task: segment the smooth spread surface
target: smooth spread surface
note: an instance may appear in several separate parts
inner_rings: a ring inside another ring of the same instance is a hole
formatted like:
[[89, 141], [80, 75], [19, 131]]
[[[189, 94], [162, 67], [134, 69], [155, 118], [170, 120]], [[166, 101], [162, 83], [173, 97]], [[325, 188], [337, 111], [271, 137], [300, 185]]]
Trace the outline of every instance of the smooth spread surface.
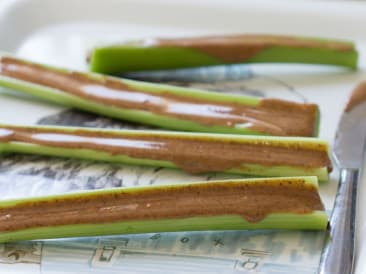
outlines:
[[351, 111], [353, 108], [366, 101], [366, 82], [361, 82], [353, 91], [350, 98], [345, 110], [347, 112]]
[[14, 141], [44, 145], [53, 147], [82, 148], [108, 152], [114, 155], [125, 155], [136, 158], [170, 161], [185, 171], [192, 173], [223, 171], [234, 168], [240, 169], [243, 164], [255, 164], [267, 166], [290, 166], [308, 168], [332, 167], [326, 150], [309, 148], [300, 144], [284, 146], [276, 146], [265, 140], [254, 143], [245, 143], [235, 140], [226, 140], [218, 138], [210, 138], [183, 136], [170, 136], [152, 132], [148, 135], [138, 134], [131, 135], [97, 131], [93, 132], [79, 129], [72, 133], [54, 129], [49, 129], [13, 127], [3, 127], [0, 131], [0, 142], [7, 142]]
[[192, 121], [207, 126], [219, 126], [239, 128], [246, 128], [260, 133], [282, 136], [312, 136], [316, 135], [318, 107], [314, 104], [302, 104], [273, 99], [262, 99], [256, 107], [237, 103], [217, 102], [206, 99], [193, 98], [188, 96], [173, 94], [168, 90], [157, 93], [142, 91], [117, 79], [109, 77], [104, 77], [100, 79], [91, 78], [82, 73], [74, 72], [64, 72], [52, 70], [39, 65], [31, 64], [8, 57], [1, 57], [0, 62], [0, 74], [29, 82], [46, 86], [98, 103], [124, 108], [151, 112], [155, 114]]
[[194, 184], [177, 187], [154, 188], [127, 192], [120, 191], [113, 193], [109, 193], [94, 195], [83, 194], [77, 197], [55, 198], [47, 200], [28, 202], [21, 202], [14, 206], [0, 208], [0, 231], [11, 231], [37, 227], [77, 224], [103, 223], [133, 220], [146, 220], [184, 218], [202, 216], [239, 215], [249, 222], [257, 222], [261, 220], [267, 215], [273, 213], [288, 213], [305, 214], [324, 209], [315, 186], [306, 185], [303, 179], [282, 179], [273, 181], [259, 180], [251, 183], [231, 182], [220, 182], [201, 184]]
[[217, 58], [226, 62], [241, 62], [249, 59], [268, 47], [280, 46], [295, 48], [324, 48], [339, 51], [350, 51], [354, 50], [352, 44], [342, 42], [318, 40], [314, 39], [298, 38], [290, 36], [262, 35], [231, 35], [229, 36], [213, 36], [189, 38], [167, 39], [148, 39], [141, 42], [142, 46], [169, 47], [178, 47], [195, 49]]

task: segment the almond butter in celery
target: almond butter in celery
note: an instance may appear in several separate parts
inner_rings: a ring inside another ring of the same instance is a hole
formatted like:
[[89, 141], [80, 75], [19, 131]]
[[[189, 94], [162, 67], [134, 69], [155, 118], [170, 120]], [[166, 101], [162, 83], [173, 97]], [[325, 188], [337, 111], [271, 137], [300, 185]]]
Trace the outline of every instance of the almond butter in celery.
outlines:
[[39, 197], [4, 201], [0, 201], [0, 242], [49, 238], [88, 236], [135, 233], [178, 231], [219, 230], [274, 229], [326, 230], [328, 219], [318, 193], [318, 186], [316, 177], [292, 177], [283, 178], [248, 179], [190, 183], [170, 185], [124, 188]]
[[331, 166], [328, 144], [321, 140], [314, 138], [259, 136], [245, 136], [221, 134], [174, 132], [92, 129], [72, 127], [11, 126], [3, 124], [0, 128], [0, 151], [4, 153], [27, 153], [74, 158], [139, 165], [178, 168], [190, 173], [225, 172], [261, 176], [300, 176], [311, 175], [318, 176], [319, 180], [327, 180]]
[[33, 63], [3, 55], [0, 59], [0, 86], [27, 93], [51, 102], [115, 118], [176, 130], [221, 133], [286, 136], [316, 136], [318, 131], [319, 110], [316, 104], [297, 103], [275, 99], [264, 99], [246, 96], [232, 95], [186, 88], [115, 78], [102, 75], [64, 70]]
[[355, 69], [357, 65], [358, 53], [353, 43], [348, 41], [307, 37], [275, 35], [238, 34], [230, 35], [174, 38], [151, 38], [135, 41], [130, 41], [120, 44], [101, 46], [95, 47], [89, 57], [91, 71], [108, 74], [116, 74], [126, 72], [156, 70], [206, 66], [242, 63], [291, 63], [320, 64], [341, 66]]

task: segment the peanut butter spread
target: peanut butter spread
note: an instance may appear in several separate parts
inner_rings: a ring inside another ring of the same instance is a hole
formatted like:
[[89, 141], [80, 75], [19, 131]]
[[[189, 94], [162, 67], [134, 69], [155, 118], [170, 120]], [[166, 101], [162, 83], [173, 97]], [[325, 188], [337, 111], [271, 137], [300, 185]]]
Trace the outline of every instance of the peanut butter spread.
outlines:
[[353, 91], [351, 95], [350, 99], [346, 107], [345, 111], [348, 112], [352, 110], [353, 108], [366, 101], [366, 82], [361, 82]]
[[246, 105], [241, 103], [219, 102], [212, 100], [174, 94], [168, 90], [164, 92], [148, 92], [111, 77], [93, 78], [78, 72], [65, 72], [47, 68], [43, 66], [29, 63], [8, 57], [1, 57], [0, 62], [0, 74], [17, 79], [49, 87], [97, 103], [115, 107], [151, 112], [158, 115], [186, 120], [209, 126], [218, 126], [238, 128], [246, 128], [261, 133], [282, 136], [312, 136], [316, 135], [318, 107], [314, 104], [303, 104], [274, 99], [263, 99], [255, 106]]
[[107, 223], [128, 221], [187, 218], [192, 217], [230, 215], [239, 215], [249, 222], [258, 222], [271, 213], [286, 213], [305, 214], [324, 209], [316, 188], [310, 185], [306, 185], [302, 179], [282, 179], [278, 181], [259, 180], [255, 183], [229, 182], [217, 182], [186, 185], [171, 187], [144, 189], [131, 192], [120, 190], [113, 193], [101, 193], [92, 195], [84, 194], [74, 197], [62, 197], [30, 202], [21, 202], [13, 206], [0, 208], [0, 231], [13, 231], [31, 228], [62, 225]]
[[243, 62], [253, 57], [264, 49], [272, 47], [280, 46], [292, 48], [323, 48], [338, 51], [350, 51], [354, 50], [353, 45], [349, 43], [332, 41], [323, 41], [314, 39], [298, 38], [290, 36], [262, 35], [230, 35], [226, 36], [213, 36], [188, 38], [168, 39], [148, 39], [140, 43], [145, 46], [168, 47], [175, 47], [188, 48], [200, 51], [226, 62]]
[[148, 135], [115, 133], [99, 131], [89, 131], [80, 129], [70, 132], [55, 129], [11, 127], [3, 127], [0, 131], [0, 142], [9, 142], [13, 141], [43, 145], [51, 147], [86, 149], [108, 152], [114, 155], [126, 155], [133, 158], [169, 161], [184, 170], [190, 173], [216, 172], [232, 169], [245, 169], [245, 164], [254, 164], [266, 166], [289, 166], [305, 168], [313, 168], [332, 167], [326, 150], [299, 146], [277, 146], [264, 141], [259, 141], [255, 143], [244, 143], [234, 139], [228, 140], [217, 138], [205, 138], [201, 137], [164, 135], [152, 132]]

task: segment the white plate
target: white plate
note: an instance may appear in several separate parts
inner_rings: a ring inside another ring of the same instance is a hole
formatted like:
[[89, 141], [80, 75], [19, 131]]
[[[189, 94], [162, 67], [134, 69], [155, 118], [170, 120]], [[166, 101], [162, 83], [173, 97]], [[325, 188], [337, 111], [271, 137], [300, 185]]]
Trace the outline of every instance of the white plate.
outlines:
[[[350, 39], [356, 41], [360, 53], [360, 71], [354, 72], [345, 70], [314, 67], [289, 66], [254, 66], [254, 71], [287, 83], [303, 94], [311, 101], [319, 104], [321, 109], [321, 129], [320, 136], [332, 142], [337, 122], [349, 94], [357, 82], [366, 78], [366, 38], [364, 28], [366, 24], [366, 5], [358, 2], [349, 2], [255, 1], [207, 1], [129, 0], [125, 1], [113, 0], [65, 0], [61, 1], [53, 0], [46, 1], [38, 0], [3, 0], [0, 4], [0, 50], [8, 51], [36, 61], [78, 69], [86, 69], [85, 60], [85, 53], [96, 44], [150, 36], [181, 36], [193, 34], [207, 34], [244, 32], [290, 34]], [[0, 122], [27, 123], [34, 123], [42, 117], [60, 111], [60, 107], [37, 101], [9, 95], [3, 90], [0, 95]], [[357, 273], [364, 273], [366, 269], [366, 237], [361, 236], [366, 233], [366, 201], [360, 200], [360, 214], [357, 268]], [[327, 208], [331, 208], [336, 188], [337, 172], [335, 171], [329, 184], [321, 186], [321, 193]], [[271, 86], [268, 82], [250, 83], [257, 88], [272, 90], [273, 96], [278, 96], [275, 86]], [[362, 187], [360, 197], [366, 197], [366, 188]]]

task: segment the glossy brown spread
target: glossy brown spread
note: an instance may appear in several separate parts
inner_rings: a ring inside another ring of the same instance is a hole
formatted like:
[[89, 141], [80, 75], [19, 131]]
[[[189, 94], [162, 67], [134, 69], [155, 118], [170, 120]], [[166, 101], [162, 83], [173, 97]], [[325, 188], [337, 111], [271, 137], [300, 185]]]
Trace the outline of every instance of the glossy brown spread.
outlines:
[[107, 223], [125, 221], [187, 218], [192, 217], [230, 215], [239, 215], [249, 222], [258, 222], [270, 213], [287, 213], [304, 214], [324, 209], [316, 188], [310, 185], [306, 185], [302, 179], [283, 179], [275, 181], [258, 180], [254, 183], [228, 182], [218, 182], [194, 184], [176, 187], [153, 188], [128, 192], [121, 190], [114, 193], [100, 193], [96, 195], [83, 194], [75, 197], [61, 197], [41, 201], [27, 202], [21, 202], [14, 206], [0, 208], [0, 231], [12, 231], [30, 228], [61, 225]]
[[318, 40], [314, 39], [298, 38], [291, 36], [267, 35], [230, 35], [228, 36], [213, 36], [188, 38], [168, 39], [148, 39], [141, 42], [144, 46], [169, 47], [175, 47], [195, 49], [226, 62], [242, 62], [247, 60], [254, 56], [263, 50], [270, 47], [280, 46], [292, 48], [324, 48], [339, 51], [352, 51], [354, 49], [352, 44], [343, 42]]
[[[230, 140], [212, 137], [205, 138], [192, 135], [190, 136], [184, 135], [178, 136], [161, 134], [152, 132], [148, 135], [138, 134], [132, 135], [99, 131], [90, 131], [79, 129], [72, 132], [64, 132], [60, 129], [48, 129], [13, 127], [8, 127], [0, 129], [0, 141], [7, 142], [14, 141], [44, 145], [52, 147], [80, 148], [107, 152], [116, 155], [126, 155], [134, 158], [160, 160], [169, 161], [184, 170], [191, 173], [197, 173], [223, 171], [230, 169], [245, 169], [244, 164], [255, 164], [267, 166], [279, 165], [308, 168], [332, 167], [325, 148], [312, 148], [295, 144], [286, 146], [274, 145], [265, 140], [254, 143], [245, 143], [234, 139]], [[11, 135], [8, 130], [12, 131]]]
[[238, 103], [222, 102], [206, 99], [200, 99], [182, 95], [177, 95], [168, 91], [157, 93], [143, 91], [126, 84], [121, 81], [111, 77], [93, 78], [89, 77], [85, 74], [76, 72], [64, 72], [48, 69], [43, 66], [27, 63], [10, 57], [1, 57], [0, 62], [0, 74], [21, 80], [54, 88], [90, 101], [111, 106], [150, 112], [159, 115], [182, 119], [210, 126], [219, 126], [239, 128], [245, 128], [261, 133], [282, 136], [312, 136], [316, 135], [318, 107], [314, 104], [302, 104], [273, 99], [262, 99], [257, 106], [251, 106]]
[[351, 111], [353, 108], [366, 101], [366, 82], [361, 82], [353, 91], [350, 98], [345, 110], [347, 112]]

